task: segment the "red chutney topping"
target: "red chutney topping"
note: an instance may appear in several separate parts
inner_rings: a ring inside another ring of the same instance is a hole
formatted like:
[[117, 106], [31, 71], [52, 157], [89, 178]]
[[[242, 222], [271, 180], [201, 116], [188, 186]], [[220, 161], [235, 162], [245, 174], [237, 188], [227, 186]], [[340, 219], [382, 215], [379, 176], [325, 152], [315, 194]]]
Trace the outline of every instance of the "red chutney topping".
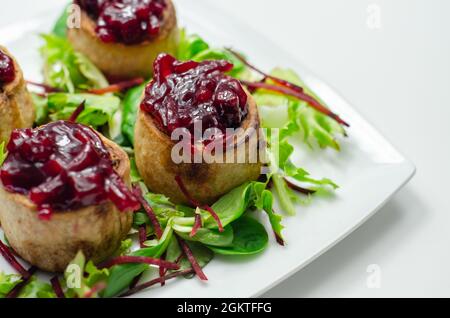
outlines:
[[95, 205], [111, 200], [120, 211], [133, 211], [140, 207], [137, 200], [114, 169], [111, 157], [100, 137], [90, 128], [80, 124], [64, 121], [58, 121], [35, 129], [17, 129], [12, 132], [11, 138], [7, 146], [8, 155], [0, 171], [0, 178], [6, 191], [27, 195], [31, 201], [37, 205], [41, 218], [49, 218], [54, 211], [65, 211]]
[[15, 67], [12, 58], [0, 50], [0, 86], [7, 84], [15, 80]]
[[113, 42], [122, 43], [129, 45], [142, 43], [147, 40], [151, 40], [159, 34], [163, 19], [164, 10], [167, 8], [166, 0], [74, 0], [91, 18], [95, 20], [97, 25], [96, 32], [99, 38], [104, 42], [109, 43]]
[[160, 129], [170, 136], [176, 128], [186, 128], [194, 135], [194, 123], [200, 121], [202, 125], [202, 133], [209, 128], [219, 128], [224, 134], [227, 128], [238, 128], [248, 113], [247, 95], [239, 81], [224, 73], [233, 69], [233, 64], [223, 60], [206, 61], [198, 63], [193, 61], [182, 62], [167, 54], [160, 54], [154, 63], [154, 80], [146, 87], [144, 99], [140, 108], [151, 115]]

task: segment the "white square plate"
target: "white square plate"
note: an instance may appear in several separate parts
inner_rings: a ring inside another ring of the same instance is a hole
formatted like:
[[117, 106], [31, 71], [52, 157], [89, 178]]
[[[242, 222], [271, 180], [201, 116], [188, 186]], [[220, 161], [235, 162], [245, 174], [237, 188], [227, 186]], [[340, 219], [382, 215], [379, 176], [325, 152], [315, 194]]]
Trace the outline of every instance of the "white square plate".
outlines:
[[[216, 257], [204, 270], [210, 280], [205, 284], [196, 279], [188, 280], [179, 279], [170, 283], [163, 288], [155, 288], [139, 293], [138, 297], [251, 297], [260, 295], [301, 269], [341, 240], [362, 224], [370, 217], [414, 175], [415, 166], [405, 158], [340, 96], [326, 84], [318, 79], [287, 53], [256, 32], [217, 9], [211, 1], [203, 0], [176, 1], [181, 26], [187, 27], [188, 31], [198, 33], [215, 46], [232, 46], [246, 53], [254, 64], [268, 70], [276, 66], [293, 68], [316, 93], [351, 125], [348, 138], [342, 141], [342, 151], [338, 153], [330, 150], [309, 150], [299, 142], [296, 153], [295, 161], [317, 177], [329, 177], [338, 183], [341, 187], [332, 198], [317, 198], [308, 206], [298, 206], [298, 214], [294, 217], [286, 217], [284, 221], [287, 246], [283, 247], [276, 244], [272, 238], [268, 249], [260, 255], [240, 258]], [[27, 79], [40, 80], [41, 62], [38, 49], [41, 43], [37, 33], [48, 32], [62, 9], [61, 3], [44, 16], [14, 24], [0, 30], [0, 43], [7, 46], [15, 55], [21, 64]], [[0, 270], [12, 271], [2, 258], [0, 259]]]

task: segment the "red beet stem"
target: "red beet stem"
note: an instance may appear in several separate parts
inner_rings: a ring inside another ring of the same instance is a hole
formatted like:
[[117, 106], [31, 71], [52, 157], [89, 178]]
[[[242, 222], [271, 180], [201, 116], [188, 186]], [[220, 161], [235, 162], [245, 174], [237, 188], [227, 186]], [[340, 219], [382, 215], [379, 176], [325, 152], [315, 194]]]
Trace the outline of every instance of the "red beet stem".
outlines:
[[180, 176], [175, 176], [175, 180], [181, 190], [192, 206], [195, 206], [207, 211], [214, 219], [217, 222], [220, 233], [224, 231], [223, 226], [219, 217], [217, 214], [210, 206], [201, 204], [192, 197], [189, 193], [182, 180]]
[[6, 296], [6, 298], [17, 298], [17, 297], [24, 286], [25, 287], [28, 283], [29, 281], [32, 276], [37, 270], [37, 268], [33, 266], [27, 270], [28, 276], [26, 277], [22, 276], [22, 282], [21, 282], [14, 287]]
[[102, 94], [111, 93], [117, 93], [141, 84], [144, 82], [144, 78], [137, 78], [126, 81], [119, 82], [103, 88], [95, 89], [89, 89], [87, 92], [91, 94], [102, 95]]
[[286, 178], [284, 178], [285, 181], [289, 188], [290, 188], [300, 193], [307, 195], [311, 195], [317, 192], [316, 191], [316, 190], [307, 189], [299, 186], [293, 183], [289, 180]]
[[139, 240], [140, 246], [141, 248], [145, 248], [145, 246], [144, 242], [147, 241], [147, 236], [146, 225], [141, 225], [139, 228]]
[[195, 222], [192, 230], [190, 234], [190, 237], [194, 237], [197, 233], [200, 228], [202, 227], [202, 223], [201, 216], [200, 214], [196, 214], [195, 217]]
[[[161, 287], [163, 287], [165, 285], [165, 281], [164, 276], [166, 275], [167, 271], [168, 270], [162, 267], [160, 267], [159, 270], [159, 274], [161, 281]], [[166, 255], [165, 252], [161, 258], [164, 260], [165, 260]]]
[[203, 209], [209, 212], [210, 214], [215, 220], [218, 225], [219, 232], [223, 232], [224, 230], [223, 226], [219, 217], [216, 213], [211, 207], [207, 205], [203, 205], [202, 208]]
[[243, 63], [247, 66], [255, 71], [260, 74], [264, 76], [264, 80], [269, 79], [281, 85], [300, 93], [304, 93], [304, 89], [301, 87], [295, 84], [277, 77], [273, 76], [262, 71], [251, 64], [240, 54], [236, 52], [229, 48], [227, 50], [231, 53]]
[[[162, 278], [156, 278], [150, 281], [136, 286], [123, 294], [122, 294], [118, 297], [127, 297], [133, 295], [138, 292], [162, 282]], [[191, 269], [187, 269], [182, 271], [175, 272], [164, 276], [164, 281], [166, 281], [177, 277], [191, 274], [195, 272], [192, 268]]]
[[68, 121], [75, 123], [80, 114], [84, 111], [85, 107], [85, 105], [86, 101], [84, 99], [84, 101], [80, 103], [80, 104], [75, 110], [70, 117]]
[[85, 299], [86, 298], [92, 298], [94, 294], [98, 293], [105, 289], [107, 286], [105, 282], [100, 282], [96, 284], [93, 287], [83, 295]]
[[202, 205], [192, 197], [185, 186], [183, 181], [181, 177], [177, 175], [175, 178], [175, 180], [177, 183], [180, 189], [188, 200], [192, 206], [200, 207]]
[[184, 257], [185, 257], [184, 253], [181, 253], [179, 257], [176, 259], [175, 263], [178, 264], [179, 264]]
[[188, 259], [191, 264], [193, 269], [198, 277], [203, 281], [207, 281], [208, 279], [202, 270], [201, 266], [198, 263], [189, 247], [186, 242], [178, 237], [177, 237], [179, 245], [180, 245], [184, 253]]
[[58, 88], [53, 87], [49, 85], [41, 83], [39, 83], [32, 81], [27, 80], [26, 83], [33, 86], [38, 87], [43, 89], [45, 93], [49, 93], [62, 92], [62, 90]]
[[0, 252], [9, 264], [21, 275], [25, 278], [30, 278], [28, 277], [32, 275], [16, 260], [16, 258], [15, 257], [9, 248], [0, 240]]
[[65, 298], [65, 295], [63, 291], [60, 283], [59, 278], [58, 276], [54, 276], [50, 281], [53, 289], [58, 299], [59, 298]]
[[152, 208], [145, 198], [144, 197], [141, 189], [139, 185], [135, 185], [133, 188], [133, 192], [138, 199], [141, 204], [146, 212], [152, 224], [155, 231], [155, 233], [158, 239], [162, 238], [163, 232], [161, 226]]
[[256, 82], [240, 81], [245, 85], [250, 88], [257, 89], [264, 89], [276, 92], [293, 97], [306, 102], [312, 107], [321, 113], [335, 120], [339, 123], [347, 127], [350, 125], [343, 120], [336, 114], [324, 106], [313, 97], [305, 93], [301, 93], [285, 87], [277, 85], [268, 84], [266, 83]]
[[103, 263], [98, 267], [103, 268], [109, 268], [116, 265], [135, 263], [140, 263], [158, 266], [161, 267], [173, 270], [177, 270], [181, 267], [177, 264], [169, 262], [159, 259], [149, 257], [135, 256], [119, 256]]

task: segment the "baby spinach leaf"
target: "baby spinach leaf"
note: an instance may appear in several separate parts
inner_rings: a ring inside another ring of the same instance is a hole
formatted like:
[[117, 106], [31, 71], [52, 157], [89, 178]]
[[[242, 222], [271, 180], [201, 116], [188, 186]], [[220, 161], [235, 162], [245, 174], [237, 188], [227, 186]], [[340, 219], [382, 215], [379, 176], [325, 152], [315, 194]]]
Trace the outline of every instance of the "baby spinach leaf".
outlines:
[[177, 232], [180, 237], [187, 241], [196, 241], [202, 243], [206, 245], [224, 247], [232, 245], [233, 239], [233, 229], [231, 226], [227, 226], [224, 228], [224, 232], [219, 232], [218, 230], [214, 230], [203, 228], [198, 229], [197, 234], [193, 237], [190, 236], [189, 233], [185, 233]]
[[[252, 183], [246, 183], [234, 189], [220, 198], [216, 203], [212, 205], [212, 208], [216, 213], [219, 217], [221, 221], [223, 226], [227, 226], [227, 225], [241, 217], [242, 215], [248, 208], [250, 203], [252, 187]], [[212, 229], [216, 229], [218, 228], [217, 224], [212, 217], [207, 217], [204, 223], [204, 227]]]
[[231, 247], [219, 247], [207, 246], [213, 251], [218, 254], [227, 255], [248, 255], [260, 253], [267, 247], [268, 241], [268, 235], [263, 225], [254, 219], [247, 216], [244, 216], [232, 223], [234, 234], [234, 238]]

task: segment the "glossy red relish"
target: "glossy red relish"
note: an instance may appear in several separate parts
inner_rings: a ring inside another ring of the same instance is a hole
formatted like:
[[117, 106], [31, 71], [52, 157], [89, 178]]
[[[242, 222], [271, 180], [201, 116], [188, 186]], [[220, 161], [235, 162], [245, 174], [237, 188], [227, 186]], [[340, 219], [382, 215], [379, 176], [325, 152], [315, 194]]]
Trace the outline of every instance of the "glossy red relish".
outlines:
[[15, 129], [7, 146], [8, 155], [0, 171], [0, 177], [5, 189], [11, 192], [26, 195], [37, 205], [40, 216], [45, 218], [55, 211], [65, 211], [98, 204], [110, 199], [120, 211], [134, 210], [139, 207], [139, 203], [120, 177], [114, 170], [112, 160], [108, 151], [100, 138], [91, 128], [75, 123], [64, 121], [57, 121], [36, 129]]
[[0, 85], [6, 84], [12, 82], [15, 78], [15, 67], [12, 58], [0, 50]]
[[158, 35], [162, 24], [164, 11], [167, 6], [166, 0], [75, 0], [80, 6], [90, 17], [97, 22], [96, 33], [103, 42], [109, 43], [114, 42], [123, 43], [128, 45], [141, 43], [147, 40], [151, 40]]
[[248, 111], [247, 102], [247, 95], [239, 81], [225, 74], [233, 68], [233, 64], [223, 60], [206, 61], [198, 63], [193, 61], [181, 62], [166, 54], [160, 54], [154, 63], [154, 79], [146, 88], [145, 97], [141, 105], [142, 110], [152, 115], [160, 129], [169, 135], [177, 128], [187, 128], [193, 135], [195, 123], [200, 121], [202, 125], [202, 133], [209, 128], [217, 128], [224, 132], [228, 128], [239, 128]]

